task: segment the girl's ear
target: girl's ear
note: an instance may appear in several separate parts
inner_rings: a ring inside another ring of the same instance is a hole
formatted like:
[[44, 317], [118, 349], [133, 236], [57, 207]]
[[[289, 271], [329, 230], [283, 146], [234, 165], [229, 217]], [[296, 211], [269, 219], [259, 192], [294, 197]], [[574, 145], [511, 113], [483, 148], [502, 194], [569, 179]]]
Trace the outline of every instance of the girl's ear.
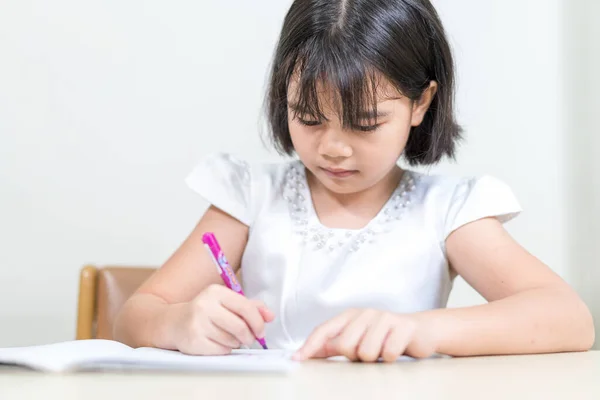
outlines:
[[412, 107], [411, 126], [417, 126], [421, 124], [428, 109], [437, 91], [438, 85], [436, 81], [431, 81], [428, 88], [424, 90], [420, 98], [414, 102]]

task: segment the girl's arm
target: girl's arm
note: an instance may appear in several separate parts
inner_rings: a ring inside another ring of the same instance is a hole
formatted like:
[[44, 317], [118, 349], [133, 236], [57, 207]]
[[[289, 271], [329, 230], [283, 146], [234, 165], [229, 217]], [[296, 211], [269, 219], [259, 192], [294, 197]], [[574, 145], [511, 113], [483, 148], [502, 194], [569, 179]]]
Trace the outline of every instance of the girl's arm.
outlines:
[[457, 356], [496, 354], [534, 353], [587, 350], [593, 345], [595, 333], [592, 317], [589, 310], [573, 289], [538, 259], [531, 255], [512, 239], [496, 218], [488, 218], [465, 225], [447, 237], [446, 245], [447, 255], [453, 269], [487, 300], [489, 304], [463, 308], [435, 310], [419, 313], [423, 325], [429, 327], [431, 332], [436, 332], [437, 352]]
[[496, 218], [487, 218], [465, 225], [453, 232], [446, 241], [447, 254], [453, 269], [488, 300], [489, 304], [453, 309], [441, 309], [409, 314], [394, 314], [380, 310], [351, 309], [317, 327], [294, 357], [299, 360], [343, 355], [352, 360], [375, 361], [380, 357], [392, 363], [402, 353], [418, 358], [427, 357], [435, 353], [458, 356], [538, 353], [588, 350], [594, 343], [594, 326], [589, 310], [579, 297], [563, 280], [537, 259], [528, 253], [510, 237]]
[[[231, 308], [244, 308], [237, 313], [252, 327], [258, 330], [262, 330], [263, 318], [258, 321], [261, 311], [252, 310], [248, 305], [250, 301], [239, 295], [229, 296], [233, 291], [220, 291], [218, 285], [224, 284], [202, 242], [202, 235], [209, 230], [215, 233], [232, 267], [238, 270], [248, 235], [248, 227], [229, 215], [214, 207], [210, 207], [190, 235], [162, 267], [147, 280], [125, 304], [115, 320], [114, 331], [114, 338], [134, 347], [148, 346], [172, 349], [180, 349], [176, 338], [196, 318], [193, 314], [202, 313], [203, 309], [208, 313], [215, 310], [209, 308], [213, 304], [224, 303]], [[216, 286], [215, 290], [209, 291], [209, 299], [226, 295], [226, 301], [220, 298], [211, 303], [206, 301], [199, 302], [198, 307], [190, 307], [190, 302], [200, 293], [211, 285]], [[191, 353], [199, 344], [188, 344]], [[221, 313], [222, 318], [229, 317], [228, 321], [233, 321], [231, 317]], [[245, 332], [238, 332], [238, 336], [242, 336]], [[203, 321], [199, 321], [196, 325], [201, 325]], [[233, 306], [226, 302], [233, 301]]]

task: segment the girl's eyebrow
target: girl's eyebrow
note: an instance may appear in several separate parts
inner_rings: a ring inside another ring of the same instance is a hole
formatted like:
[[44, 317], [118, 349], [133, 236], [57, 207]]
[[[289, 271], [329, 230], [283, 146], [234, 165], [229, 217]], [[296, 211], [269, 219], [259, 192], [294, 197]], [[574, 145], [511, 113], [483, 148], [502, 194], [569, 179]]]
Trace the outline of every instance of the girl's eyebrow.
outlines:
[[[361, 119], [373, 119], [385, 117], [389, 116], [392, 112], [384, 111], [378, 109], [376, 113], [375, 110], [364, 111], [359, 113], [358, 116]], [[294, 103], [288, 103], [289, 108], [295, 112], [299, 114], [306, 114], [306, 110], [302, 109], [298, 104]], [[326, 117], [325, 120], [329, 120]]]
[[390, 115], [391, 113], [387, 111], [382, 111], [378, 109], [376, 113], [375, 110], [364, 111], [359, 113], [358, 115], [360, 119], [375, 119], [385, 117]]

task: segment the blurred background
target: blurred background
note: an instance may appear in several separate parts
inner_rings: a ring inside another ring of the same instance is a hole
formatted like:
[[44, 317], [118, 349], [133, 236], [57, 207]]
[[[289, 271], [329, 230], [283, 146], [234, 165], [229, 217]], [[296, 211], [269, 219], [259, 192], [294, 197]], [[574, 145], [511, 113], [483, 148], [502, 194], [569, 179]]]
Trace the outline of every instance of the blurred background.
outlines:
[[[79, 270], [85, 263], [160, 266], [188, 234], [207, 206], [184, 185], [184, 178], [201, 156], [214, 151], [227, 151], [250, 160], [278, 160], [260, 139], [262, 102], [270, 60], [289, 0], [161, 1], [128, 2], [109, 0], [103, 2], [4, 0], [0, 12], [0, 347], [54, 342], [74, 339]], [[593, 290], [600, 284], [597, 250], [600, 246], [600, 173], [598, 113], [600, 109], [600, 25], [600, 2], [591, 0], [434, 0], [452, 42], [458, 69], [458, 116], [467, 133], [456, 162], [430, 168], [431, 172], [474, 175], [491, 174], [510, 184], [525, 211], [507, 227], [513, 236], [579, 290], [600, 323], [600, 295]], [[449, 304], [453, 307], [481, 303], [483, 299], [459, 278]]]

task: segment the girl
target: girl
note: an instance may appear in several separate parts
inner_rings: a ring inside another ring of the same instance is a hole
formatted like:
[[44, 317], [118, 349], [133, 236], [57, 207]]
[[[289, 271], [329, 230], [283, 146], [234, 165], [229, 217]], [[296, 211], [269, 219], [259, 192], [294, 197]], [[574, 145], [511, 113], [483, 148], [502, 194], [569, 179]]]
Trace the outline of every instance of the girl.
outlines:
[[[287, 14], [275, 54], [267, 101], [273, 143], [283, 153], [299, 159], [281, 164], [253, 165], [222, 153], [205, 158], [188, 177], [187, 184], [212, 204], [197, 226], [171, 258], [127, 301], [115, 323], [115, 338], [133, 346], [152, 346], [196, 354], [225, 354], [242, 345], [256, 345], [255, 338], [264, 338], [271, 348], [294, 349], [297, 360], [338, 355], [359, 361], [394, 360], [402, 354], [422, 358], [436, 353], [456, 356], [589, 350], [594, 340], [593, 322], [587, 307], [567, 284], [513, 240], [501, 226], [521, 211], [509, 187], [492, 177], [458, 179], [444, 176], [430, 176], [397, 166], [400, 157], [413, 166], [434, 164], [445, 156], [452, 157], [461, 131], [454, 118], [454, 103], [453, 58], [439, 17], [428, 0], [295, 0]], [[241, 270], [246, 299], [225, 287], [200, 239], [206, 231], [214, 231], [233, 267]], [[455, 276], [460, 275], [488, 300], [488, 304], [457, 309], [444, 309]]]

